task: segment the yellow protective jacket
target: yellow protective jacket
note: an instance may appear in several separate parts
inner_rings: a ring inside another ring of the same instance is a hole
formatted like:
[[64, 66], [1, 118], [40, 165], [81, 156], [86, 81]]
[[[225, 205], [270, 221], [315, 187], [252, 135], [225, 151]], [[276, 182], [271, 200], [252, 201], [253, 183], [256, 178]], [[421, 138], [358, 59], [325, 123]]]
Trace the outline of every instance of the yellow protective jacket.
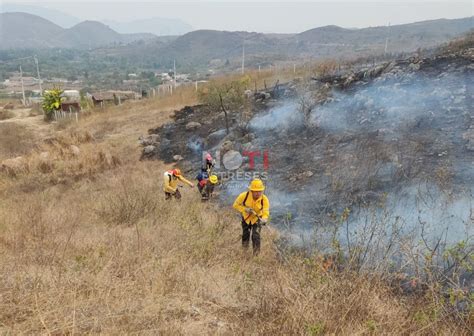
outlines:
[[252, 196], [252, 192], [248, 191], [240, 194], [236, 199], [233, 205], [233, 208], [240, 212], [242, 216], [244, 221], [248, 224], [254, 224], [258, 221], [258, 217], [254, 214], [248, 214], [245, 210], [246, 208], [250, 208], [254, 210], [260, 218], [265, 219], [269, 219], [269, 210], [270, 206], [268, 198], [264, 194], [258, 199], [254, 200]]
[[182, 181], [190, 186], [194, 185], [192, 183], [182, 176], [173, 176], [172, 172], [164, 172], [163, 187], [164, 192], [173, 193], [175, 193], [178, 186], [178, 181]]

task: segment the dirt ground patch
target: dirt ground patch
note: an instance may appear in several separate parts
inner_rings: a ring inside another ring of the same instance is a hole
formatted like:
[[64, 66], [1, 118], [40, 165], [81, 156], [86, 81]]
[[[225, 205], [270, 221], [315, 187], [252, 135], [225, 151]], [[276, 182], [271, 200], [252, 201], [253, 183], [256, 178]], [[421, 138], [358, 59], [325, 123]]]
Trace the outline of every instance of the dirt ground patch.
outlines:
[[7, 123], [0, 123], [0, 159], [3, 159], [18, 156], [24, 155], [34, 148], [35, 144], [35, 136], [31, 130], [24, 125], [19, 124], [11, 122]]

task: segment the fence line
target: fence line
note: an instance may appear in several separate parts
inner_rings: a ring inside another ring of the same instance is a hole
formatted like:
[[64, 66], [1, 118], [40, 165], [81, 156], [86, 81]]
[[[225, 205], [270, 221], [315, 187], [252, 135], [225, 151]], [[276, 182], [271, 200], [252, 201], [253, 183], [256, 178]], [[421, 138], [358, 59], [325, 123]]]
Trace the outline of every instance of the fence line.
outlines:
[[69, 111], [71, 112], [61, 111], [54, 111], [54, 118], [56, 121], [65, 120], [74, 120], [77, 122], [78, 122], [79, 116], [79, 112], [75, 112]]

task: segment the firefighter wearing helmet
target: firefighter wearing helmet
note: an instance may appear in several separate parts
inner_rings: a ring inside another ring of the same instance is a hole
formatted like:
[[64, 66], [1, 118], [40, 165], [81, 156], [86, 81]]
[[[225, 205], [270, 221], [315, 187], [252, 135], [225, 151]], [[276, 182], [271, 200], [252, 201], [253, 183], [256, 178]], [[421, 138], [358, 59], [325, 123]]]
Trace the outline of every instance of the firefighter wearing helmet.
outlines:
[[174, 197], [179, 200], [182, 197], [178, 188], [178, 183], [179, 181], [183, 182], [187, 184], [191, 187], [195, 186], [183, 176], [179, 168], [175, 169], [169, 170], [164, 173], [163, 188], [165, 195], [165, 200], [169, 200]]
[[201, 189], [201, 197], [202, 201], [206, 201], [210, 199], [212, 197], [214, 190], [215, 186], [218, 184], [219, 180], [217, 176], [213, 174], [209, 176], [209, 178], [202, 181], [200, 182], [204, 182], [204, 183]]
[[240, 194], [236, 199], [233, 206], [241, 215], [242, 219], [241, 221], [242, 229], [242, 245], [245, 250], [249, 247], [250, 236], [251, 237], [254, 256], [258, 254], [260, 250], [260, 245], [261, 239], [260, 235], [261, 227], [267, 223], [270, 214], [269, 211], [270, 205], [267, 196], [263, 194], [265, 187], [262, 180], [258, 179], [254, 179], [250, 184], [247, 191]]
[[210, 153], [206, 153], [206, 154], [204, 158], [204, 165], [203, 169], [210, 175], [212, 170], [214, 166], [214, 160], [211, 155]]

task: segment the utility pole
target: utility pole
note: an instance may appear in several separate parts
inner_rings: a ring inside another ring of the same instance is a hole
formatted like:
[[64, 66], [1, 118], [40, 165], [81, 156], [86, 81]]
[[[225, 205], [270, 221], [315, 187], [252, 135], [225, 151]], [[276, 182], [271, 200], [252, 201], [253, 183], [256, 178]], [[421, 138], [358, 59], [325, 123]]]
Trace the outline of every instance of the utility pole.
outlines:
[[34, 59], [36, 66], [38, 79], [39, 83], [40, 94], [42, 97], [43, 93], [42, 90], [41, 79], [39, 69], [38, 59], [37, 58], [35, 54]]
[[241, 73], [244, 74], [245, 62], [245, 47], [243, 42], [242, 55], [242, 60]]
[[26, 106], [26, 99], [25, 95], [24, 84], [22, 75], [22, 71], [21, 64], [19, 67], [20, 71], [20, 75], [22, 90], [23, 102], [23, 106]]
[[174, 59], [173, 71], [173, 75], [174, 79], [173, 83], [174, 85], [174, 89], [176, 89], [176, 62]]
[[293, 72], [295, 75], [296, 71], [296, 64], [293, 64]]
[[388, 48], [388, 44], [390, 33], [390, 21], [388, 24], [388, 30], [385, 42], [384, 55], [388, 54], [387, 53]]

